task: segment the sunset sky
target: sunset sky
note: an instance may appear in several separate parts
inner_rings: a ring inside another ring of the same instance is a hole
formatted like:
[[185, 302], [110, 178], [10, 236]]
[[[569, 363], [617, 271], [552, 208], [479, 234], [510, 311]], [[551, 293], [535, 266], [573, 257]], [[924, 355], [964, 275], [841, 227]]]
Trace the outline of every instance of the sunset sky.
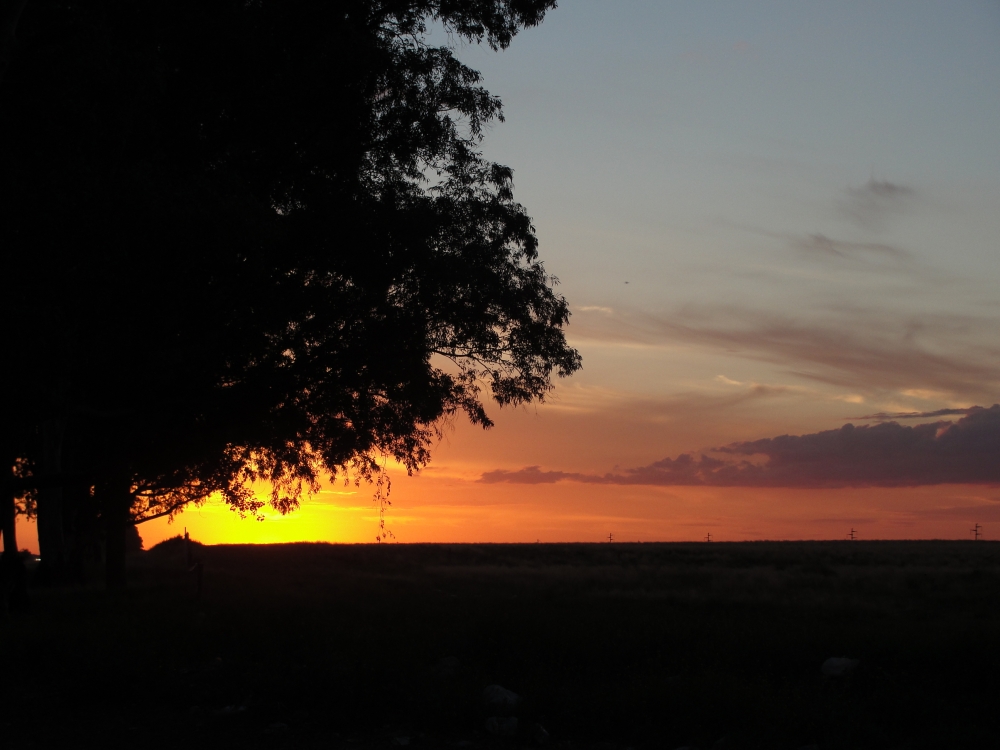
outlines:
[[[448, 427], [429, 467], [412, 479], [396, 468], [387, 523], [398, 541], [560, 541], [635, 540], [844, 538], [853, 526], [861, 538], [968, 537], [972, 523], [983, 523], [987, 539], [1000, 533], [1000, 410], [965, 411], [1000, 401], [1000, 4], [990, 0], [942, 2], [694, 2], [563, 0], [540, 27], [522, 33], [505, 53], [459, 44], [459, 57], [483, 73], [485, 86], [503, 99], [507, 120], [492, 127], [484, 143], [486, 155], [515, 169], [515, 194], [534, 218], [547, 270], [557, 276], [574, 312], [567, 336], [583, 355], [584, 370], [559, 384], [548, 404], [517, 410], [492, 410], [497, 425], [486, 433], [460, 420]], [[331, 485], [290, 517], [241, 521], [217, 502], [139, 528], [148, 546], [185, 528], [203, 542], [322, 540], [368, 543], [378, 531], [369, 487]], [[946, 420], [955, 426], [914, 427]]]

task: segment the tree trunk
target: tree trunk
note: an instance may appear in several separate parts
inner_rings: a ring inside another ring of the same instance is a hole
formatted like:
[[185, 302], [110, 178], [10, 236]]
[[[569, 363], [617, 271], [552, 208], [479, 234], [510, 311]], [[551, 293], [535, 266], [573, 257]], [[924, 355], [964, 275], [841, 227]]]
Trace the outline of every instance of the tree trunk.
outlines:
[[0, 605], [9, 613], [21, 611], [27, 608], [29, 601], [27, 586], [27, 577], [24, 562], [17, 549], [16, 532], [15, 491], [13, 483], [8, 481], [0, 485], [0, 520], [4, 549], [0, 562]]
[[63, 424], [58, 420], [52, 419], [42, 425], [42, 445], [40, 466], [42, 479], [37, 491], [37, 528], [40, 562], [37, 576], [41, 584], [56, 582], [62, 576], [65, 565], [65, 549], [63, 515], [63, 489], [58, 479], [62, 468], [62, 450]]
[[81, 482], [65, 484], [63, 498], [63, 515], [66, 550], [68, 580], [78, 584], [86, 583], [91, 563], [101, 562], [99, 509], [91, 492], [91, 486]]
[[132, 500], [130, 482], [126, 479], [117, 478], [103, 482], [97, 486], [105, 537], [105, 560], [106, 584], [108, 589], [123, 589], [126, 584], [126, 555], [127, 551], [126, 536], [128, 528], [131, 523], [130, 510]]
[[14, 52], [16, 29], [27, 0], [8, 0], [0, 18], [0, 80], [6, 71]]
[[4, 553], [17, 554], [16, 523], [16, 515], [14, 499], [15, 491], [12, 483], [6, 481], [2, 486], [2, 495], [0, 495], [0, 524], [2, 524], [2, 534]]

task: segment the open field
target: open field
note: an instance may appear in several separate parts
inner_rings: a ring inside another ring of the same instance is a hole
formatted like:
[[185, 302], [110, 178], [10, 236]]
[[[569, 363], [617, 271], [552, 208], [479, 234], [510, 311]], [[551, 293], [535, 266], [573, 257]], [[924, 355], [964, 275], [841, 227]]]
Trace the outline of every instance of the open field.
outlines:
[[[94, 736], [139, 747], [354, 748], [365, 747], [513, 747], [534, 745], [540, 723], [552, 748], [723, 748], [923, 748], [996, 746], [1000, 718], [1000, 544], [985, 542], [800, 542], [790, 543], [337, 546], [310, 545], [198, 547], [204, 567], [204, 592], [199, 602], [180, 545], [165, 544], [132, 561], [130, 591], [117, 597], [92, 588], [34, 591], [31, 612], [3, 622], [3, 736], [9, 748], [52, 747]], [[523, 696], [516, 738], [487, 735], [483, 688], [497, 683]], [[820, 668], [826, 658], [843, 656], [861, 660], [848, 677], [825, 677]]]

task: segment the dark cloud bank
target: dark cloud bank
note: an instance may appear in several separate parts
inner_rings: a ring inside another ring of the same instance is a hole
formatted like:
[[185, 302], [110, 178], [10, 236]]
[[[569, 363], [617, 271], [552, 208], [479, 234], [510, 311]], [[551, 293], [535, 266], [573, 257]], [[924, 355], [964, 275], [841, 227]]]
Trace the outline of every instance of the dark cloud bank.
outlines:
[[[683, 454], [675, 459], [666, 458], [646, 466], [603, 475], [541, 470], [537, 465], [516, 471], [500, 470], [484, 473], [479, 481], [489, 483], [541, 484], [568, 481], [596, 484], [633, 485], [779, 487], [795, 488], [900, 487], [953, 483], [976, 484], [1000, 484], [1000, 404], [987, 408], [975, 407], [955, 423], [943, 421], [906, 427], [895, 422], [861, 426], [848, 424], [839, 429], [798, 436], [789, 435], [733, 444], [716, 450], [727, 458]], [[766, 461], [750, 461], [747, 457], [765, 457]]]

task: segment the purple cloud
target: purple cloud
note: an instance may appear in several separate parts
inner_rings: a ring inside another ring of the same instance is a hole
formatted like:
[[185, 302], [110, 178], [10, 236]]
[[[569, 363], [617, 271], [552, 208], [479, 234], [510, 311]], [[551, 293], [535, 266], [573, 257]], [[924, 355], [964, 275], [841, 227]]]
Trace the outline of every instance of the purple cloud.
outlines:
[[741, 486], [798, 488], [901, 487], [953, 483], [976, 484], [1000, 484], [1000, 404], [988, 408], [974, 407], [956, 423], [942, 421], [906, 427], [894, 422], [860, 426], [848, 424], [839, 429], [798, 436], [790, 435], [737, 443], [716, 450], [729, 460], [685, 454], [621, 472], [598, 475], [542, 470], [537, 465], [517, 471], [500, 470], [484, 473], [479, 481], [489, 483], [541, 484], [568, 481], [597, 484], [685, 486]]
[[515, 472], [503, 470], [497, 470], [484, 473], [478, 481], [484, 483], [500, 483], [504, 482], [520, 484], [537, 484], [554, 483], [562, 480], [575, 481], [588, 481], [588, 475], [555, 471], [542, 471], [538, 465], [524, 468]]
[[916, 412], [896, 412], [892, 413], [882, 412], [861, 416], [846, 418], [850, 420], [863, 420], [890, 421], [898, 419], [932, 418], [942, 416], [947, 416], [966, 415], [982, 407], [968, 407], [970, 408], [942, 409], [932, 411]]

